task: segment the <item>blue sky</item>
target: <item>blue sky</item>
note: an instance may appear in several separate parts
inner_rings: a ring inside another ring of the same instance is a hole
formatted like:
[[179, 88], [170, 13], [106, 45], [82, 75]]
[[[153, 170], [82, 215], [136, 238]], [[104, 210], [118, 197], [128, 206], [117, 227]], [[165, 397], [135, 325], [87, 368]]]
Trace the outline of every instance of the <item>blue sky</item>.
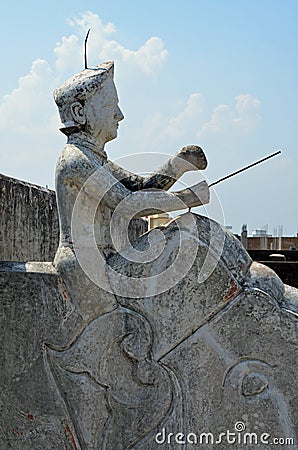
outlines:
[[[187, 0], [183, 2], [166, 0], [136, 1], [91, 1], [67, 0], [47, 2], [5, 2], [2, 6], [0, 34], [2, 67], [0, 89], [0, 131], [1, 173], [38, 184], [54, 187], [55, 162], [64, 143], [64, 136], [58, 131], [59, 119], [52, 97], [52, 91], [67, 78], [82, 68], [81, 49], [87, 27], [92, 28], [89, 40], [89, 64], [94, 65], [105, 60], [115, 59], [116, 68], [115, 79], [125, 120], [120, 124], [118, 139], [108, 144], [107, 151], [112, 160], [134, 153], [147, 152], [173, 154], [182, 146], [189, 144], [202, 145], [210, 163], [204, 174], [210, 182], [279, 149], [283, 151], [281, 156], [217, 186], [216, 193], [222, 206], [226, 224], [233, 225], [233, 232], [239, 232], [242, 224], [247, 222], [249, 231], [268, 225], [268, 231], [272, 233], [279, 225], [283, 225], [284, 234], [295, 235], [298, 227], [297, 193], [298, 189], [296, 135], [297, 121], [298, 38], [297, 34], [298, 2], [289, 0], [281, 1]], [[147, 158], [139, 158], [138, 170], [144, 172], [150, 169]], [[185, 179], [185, 183], [196, 182], [203, 173]], [[152, 156], [152, 164], [159, 159]]]

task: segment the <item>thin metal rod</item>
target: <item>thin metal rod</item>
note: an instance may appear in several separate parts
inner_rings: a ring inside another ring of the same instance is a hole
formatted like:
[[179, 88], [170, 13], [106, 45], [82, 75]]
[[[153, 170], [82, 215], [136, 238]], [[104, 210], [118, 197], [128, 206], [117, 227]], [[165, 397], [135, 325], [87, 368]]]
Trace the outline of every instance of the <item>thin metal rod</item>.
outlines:
[[89, 28], [86, 35], [84, 43], [84, 68], [86, 69], [88, 68], [87, 61], [87, 42], [88, 38], [91, 28]]
[[267, 160], [281, 153], [280, 149], [279, 151], [276, 152], [268, 156], [249, 165], [230, 174], [210, 184], [209, 187], [211, 187], [223, 181], [240, 173], [250, 168]]

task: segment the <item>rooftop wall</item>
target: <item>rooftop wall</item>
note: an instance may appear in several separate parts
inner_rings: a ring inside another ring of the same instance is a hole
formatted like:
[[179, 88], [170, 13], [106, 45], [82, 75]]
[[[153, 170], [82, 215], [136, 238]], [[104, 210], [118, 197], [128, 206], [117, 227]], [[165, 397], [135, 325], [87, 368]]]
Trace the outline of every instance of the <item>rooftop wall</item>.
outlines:
[[9, 177], [0, 174], [0, 260], [13, 261], [52, 261], [54, 257], [58, 244], [59, 236], [59, 228], [55, 192], [51, 190]]
[[[51, 190], [9, 177], [0, 174], [0, 260], [5, 261], [53, 261], [59, 241], [59, 226], [58, 215], [55, 192]], [[129, 237], [132, 240], [144, 233], [148, 230], [148, 222], [142, 219], [133, 219], [129, 226]]]

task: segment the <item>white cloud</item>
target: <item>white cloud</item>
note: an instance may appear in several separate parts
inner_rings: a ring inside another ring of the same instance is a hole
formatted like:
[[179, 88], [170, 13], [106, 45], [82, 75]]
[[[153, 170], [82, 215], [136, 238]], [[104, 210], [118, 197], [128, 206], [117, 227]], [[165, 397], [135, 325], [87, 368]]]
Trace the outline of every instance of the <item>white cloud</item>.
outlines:
[[68, 37], [63, 36], [60, 42], [55, 47], [54, 51], [56, 58], [56, 68], [61, 77], [66, 73], [68, 77], [72, 73], [77, 72], [83, 64], [82, 53], [82, 49], [79, 42], [79, 38], [73, 34]]
[[164, 46], [163, 41], [158, 37], [151, 37], [142, 45], [138, 49], [134, 50], [127, 48], [115, 40], [111, 39], [111, 35], [116, 32], [116, 28], [111, 22], [104, 24], [98, 16], [91, 12], [87, 12], [80, 17], [68, 22], [75, 29], [75, 33], [69, 37], [63, 37], [60, 43], [58, 43], [54, 51], [57, 57], [57, 68], [61, 71], [65, 72], [71, 69], [71, 73], [78, 71], [82, 68], [83, 62], [83, 45], [78, 44], [83, 41], [88, 29], [91, 28], [91, 33], [88, 40], [88, 65], [92, 65], [93, 60], [97, 64], [103, 60], [116, 60], [118, 63], [125, 62], [127, 70], [127, 63], [138, 68], [144, 73], [148, 75], [153, 75], [159, 72], [167, 57], [168, 53]]
[[[107, 59], [113, 59], [124, 62], [127, 71], [127, 65], [136, 76], [140, 79], [140, 72], [147, 75], [158, 72], [166, 58], [167, 54], [161, 39], [154, 37], [150, 38], [136, 50], [132, 50], [111, 39], [111, 35], [116, 31], [113, 23], [104, 24], [96, 14], [89, 12], [67, 23], [73, 28], [73, 33], [68, 36], [63, 36], [54, 48], [55, 62], [52, 68], [43, 58], [33, 61], [29, 73], [19, 79], [18, 86], [8, 94], [4, 96], [0, 105], [0, 130], [6, 134], [12, 132], [25, 135], [34, 133], [39, 137], [45, 133], [52, 138], [58, 134], [59, 120], [57, 109], [53, 100], [52, 92], [68, 77], [81, 70], [83, 66], [83, 44], [87, 29], [92, 27], [92, 34], [88, 40], [89, 58], [94, 60], [96, 64]], [[17, 152], [22, 151], [18, 148]]]
[[231, 132], [238, 135], [246, 135], [254, 131], [258, 124], [259, 120], [259, 113], [260, 101], [249, 94], [242, 94], [235, 97], [235, 103], [234, 107], [224, 104], [219, 104], [214, 107], [210, 117], [204, 98], [201, 94], [196, 93], [190, 95], [184, 108], [175, 116], [168, 119], [167, 124], [164, 131], [166, 136], [175, 138], [184, 136], [188, 136], [197, 138], [205, 135], [216, 134], [226, 134]]
[[198, 93], [194, 93], [189, 96], [187, 103], [184, 109], [176, 116], [169, 119], [167, 127], [165, 131], [166, 134], [175, 137], [182, 136], [191, 133], [193, 134], [194, 130], [200, 126], [201, 126], [203, 116], [205, 113], [205, 104], [204, 99], [202, 95]]
[[[89, 12], [68, 22], [72, 29], [72, 33], [68, 36], [63, 36], [54, 49], [55, 61], [52, 67], [45, 59], [38, 59], [34, 61], [28, 74], [20, 78], [17, 87], [8, 94], [4, 96], [0, 105], [0, 128], [1, 132], [0, 143], [2, 154], [2, 164], [1, 171], [16, 177], [38, 182], [39, 172], [44, 185], [52, 183], [44, 176], [50, 166], [49, 177], [51, 181], [56, 158], [64, 137], [58, 132], [59, 124], [59, 116], [52, 95], [53, 90], [68, 78], [83, 68], [83, 43], [88, 28], [92, 29], [88, 44], [88, 54], [91, 66], [108, 59], [115, 59], [117, 67], [122, 64], [127, 72], [138, 78], [139, 83], [142, 76], [156, 74], [161, 68], [167, 56], [162, 40], [157, 37], [151, 37], [137, 49], [130, 49], [110, 37], [116, 31], [115, 26], [111, 23], [104, 24], [96, 14]], [[8, 143], [12, 149], [8, 159], [6, 151]]]
[[234, 108], [224, 104], [220, 104], [214, 108], [211, 119], [203, 124], [197, 135], [199, 137], [208, 134], [217, 134], [231, 132], [246, 135], [252, 132], [257, 126], [260, 118], [259, 113], [260, 101], [249, 94], [242, 94], [235, 97], [235, 104]]
[[249, 132], [255, 129], [259, 122], [260, 117], [259, 112], [260, 105], [260, 101], [249, 94], [243, 94], [235, 97], [236, 102], [236, 106], [235, 108], [238, 114], [238, 117], [234, 118], [234, 124], [241, 127], [245, 132]]
[[2, 103], [0, 105], [0, 130], [9, 130], [12, 132], [21, 132], [28, 133], [37, 130], [47, 129], [52, 126], [50, 124], [54, 110], [52, 95], [52, 91], [55, 85], [55, 77], [48, 63], [44, 60], [38, 59], [33, 62], [29, 73], [25, 76], [20, 78], [18, 87], [13, 90], [10, 94], [4, 96]]
[[55, 67], [51, 68], [47, 61], [38, 59], [33, 62], [29, 73], [25, 76], [20, 78], [18, 87], [4, 97], [0, 107], [0, 128], [28, 133], [34, 130], [49, 129], [55, 125], [52, 131], [56, 133], [58, 120], [53, 120], [53, 115], [58, 116], [55, 107], [52, 96], [53, 90], [67, 77], [80, 70], [83, 65], [82, 37], [88, 28], [92, 26], [92, 39], [89, 39], [91, 56], [95, 58], [97, 63], [107, 58], [129, 62], [146, 74], [156, 73], [161, 68], [161, 64], [165, 60], [167, 53], [161, 40], [156, 37], [151, 37], [136, 51], [126, 48], [108, 37], [116, 31], [113, 23], [104, 24], [96, 14], [89, 12], [68, 23], [77, 31], [67, 37], [63, 37], [54, 50], [56, 58]]
[[[118, 66], [123, 67], [130, 77], [140, 89], [145, 85], [145, 76], [157, 74], [167, 57], [167, 52], [161, 39], [157, 37], [151, 37], [136, 49], [129, 49], [111, 37], [117, 32], [113, 23], [104, 24], [96, 14], [89, 12], [69, 22], [72, 29], [69, 36], [64, 36], [54, 49], [55, 61], [52, 68], [47, 61], [40, 59], [34, 61], [28, 74], [20, 79], [17, 87], [9, 94], [4, 97], [0, 106], [1, 148], [7, 147], [5, 141], [9, 142], [9, 135], [14, 134], [13, 142], [22, 142], [21, 146], [15, 145], [11, 160], [18, 164], [21, 175], [17, 175], [16, 166], [6, 158], [1, 170], [24, 179], [31, 179], [24, 171], [23, 157], [30, 155], [31, 161], [52, 160], [52, 164], [48, 162], [52, 174], [55, 163], [56, 153], [60, 148], [63, 136], [58, 133], [59, 121], [58, 114], [52, 96], [53, 90], [69, 76], [81, 70], [83, 65], [83, 44], [87, 29], [92, 28], [88, 43], [89, 66], [108, 59], [115, 59], [117, 67], [117, 79], [119, 74]], [[244, 135], [252, 132], [257, 125], [259, 118], [258, 114], [260, 102], [248, 93], [236, 96], [234, 106], [219, 104], [210, 112], [201, 93], [192, 93], [178, 113], [172, 116], [161, 110], [154, 113], [152, 103], [147, 111], [142, 103], [143, 112], [148, 111], [147, 116], [138, 113], [130, 119], [130, 126], [124, 128], [119, 148], [138, 148], [141, 152], [160, 148], [167, 151], [190, 142], [196, 142], [198, 137], [231, 133]], [[118, 142], [112, 146], [117, 149]], [[44, 153], [40, 152], [43, 145]]]
[[92, 28], [97, 34], [102, 36], [111, 34], [115, 32], [116, 28], [114, 24], [110, 22], [105, 26], [98, 15], [88, 11], [79, 18], [78, 17], [73, 20], [68, 20], [69, 25], [73, 27], [78, 26], [82, 35], [85, 35], [87, 29]]

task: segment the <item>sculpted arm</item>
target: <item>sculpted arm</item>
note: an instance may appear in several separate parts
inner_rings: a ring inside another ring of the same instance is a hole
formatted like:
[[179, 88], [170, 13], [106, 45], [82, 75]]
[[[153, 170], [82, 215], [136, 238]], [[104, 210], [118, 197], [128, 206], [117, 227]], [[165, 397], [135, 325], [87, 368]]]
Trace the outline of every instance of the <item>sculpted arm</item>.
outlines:
[[204, 181], [190, 188], [175, 192], [168, 193], [162, 190], [156, 189], [150, 189], [133, 192], [117, 179], [113, 175], [111, 167], [107, 164], [95, 170], [92, 166], [85, 163], [81, 168], [80, 175], [88, 182], [82, 183], [82, 189], [85, 195], [90, 196], [100, 203], [102, 202], [113, 211], [117, 209], [117, 213], [126, 218], [140, 217], [162, 211], [173, 211], [201, 205], [209, 202], [209, 189], [206, 182]]
[[108, 162], [112, 174], [125, 186], [132, 191], [137, 191], [141, 189], [149, 189], [154, 188], [168, 190], [185, 172], [195, 170], [201, 170], [205, 169], [207, 165], [207, 161], [203, 151], [199, 146], [188, 146], [183, 148], [172, 157], [164, 164], [153, 172], [151, 175], [145, 176], [136, 175], [122, 168], [116, 164], [110, 161]]

